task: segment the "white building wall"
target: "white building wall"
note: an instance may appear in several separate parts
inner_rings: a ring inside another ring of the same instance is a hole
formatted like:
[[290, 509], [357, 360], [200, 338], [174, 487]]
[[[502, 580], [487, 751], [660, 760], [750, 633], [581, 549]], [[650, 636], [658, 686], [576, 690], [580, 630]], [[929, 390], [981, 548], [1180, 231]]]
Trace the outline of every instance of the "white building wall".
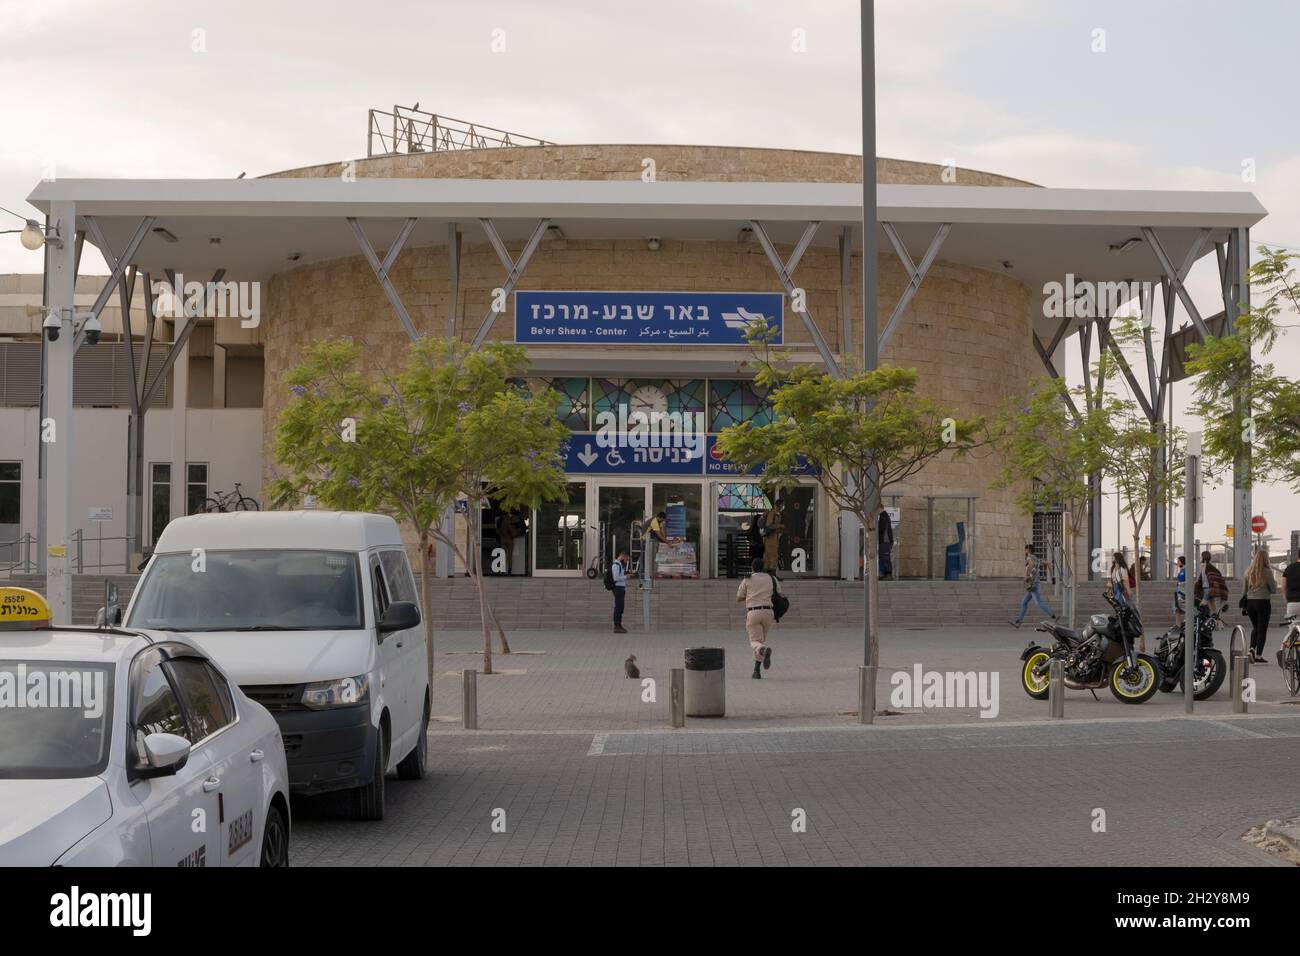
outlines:
[[[172, 517], [182, 515], [185, 495], [185, 464], [191, 461], [208, 463], [208, 490], [233, 491], [236, 480], [242, 483], [242, 493], [262, 501], [262, 411], [258, 409], [193, 409], [182, 413], [183, 425], [172, 409], [157, 409], [147, 413], [145, 431], [145, 535], [149, 532], [149, 499], [150, 463], [172, 462]], [[69, 527], [82, 529], [87, 543], [82, 546], [86, 563], [98, 563], [98, 547], [90, 542], [101, 534], [105, 538], [123, 538], [126, 534], [126, 497], [128, 412], [124, 409], [78, 408], [74, 410], [75, 472], [72, 488], [73, 507]], [[0, 461], [22, 461], [21, 533], [37, 533], [39, 420], [37, 408], [0, 408]], [[102, 548], [104, 560], [118, 563], [119, 570], [124, 557], [124, 541], [105, 542]], [[101, 507], [112, 508], [112, 521], [90, 522], [88, 510]]]

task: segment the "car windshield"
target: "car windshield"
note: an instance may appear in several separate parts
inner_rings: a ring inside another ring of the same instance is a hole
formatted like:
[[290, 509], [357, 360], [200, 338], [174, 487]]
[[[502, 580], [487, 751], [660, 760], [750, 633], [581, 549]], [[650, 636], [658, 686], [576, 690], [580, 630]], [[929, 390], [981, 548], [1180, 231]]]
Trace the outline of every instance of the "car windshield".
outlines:
[[345, 552], [302, 550], [250, 550], [156, 554], [139, 586], [140, 592], [133, 603], [127, 626], [184, 631], [354, 629], [363, 627], [357, 555]]
[[0, 779], [42, 779], [88, 777], [102, 773], [108, 764], [112, 722], [113, 667], [108, 665], [60, 661], [0, 660]]

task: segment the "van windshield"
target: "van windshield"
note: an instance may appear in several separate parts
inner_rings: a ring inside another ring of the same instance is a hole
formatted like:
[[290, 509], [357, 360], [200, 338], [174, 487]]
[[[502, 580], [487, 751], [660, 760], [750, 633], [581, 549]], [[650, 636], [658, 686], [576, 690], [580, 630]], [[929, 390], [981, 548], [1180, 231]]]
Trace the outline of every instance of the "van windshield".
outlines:
[[360, 629], [363, 625], [357, 555], [345, 552], [301, 550], [239, 550], [155, 555], [139, 587], [140, 591], [133, 604], [126, 626], [187, 631]]

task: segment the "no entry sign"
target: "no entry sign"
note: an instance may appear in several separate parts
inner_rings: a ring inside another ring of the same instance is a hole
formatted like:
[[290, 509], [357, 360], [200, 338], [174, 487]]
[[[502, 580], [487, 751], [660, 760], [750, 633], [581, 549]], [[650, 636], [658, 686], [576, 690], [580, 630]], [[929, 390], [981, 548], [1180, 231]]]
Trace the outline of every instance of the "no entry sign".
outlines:
[[1263, 534], [1267, 529], [1267, 521], [1263, 515], [1257, 515], [1252, 517], [1251, 522], [1251, 529], [1254, 534]]

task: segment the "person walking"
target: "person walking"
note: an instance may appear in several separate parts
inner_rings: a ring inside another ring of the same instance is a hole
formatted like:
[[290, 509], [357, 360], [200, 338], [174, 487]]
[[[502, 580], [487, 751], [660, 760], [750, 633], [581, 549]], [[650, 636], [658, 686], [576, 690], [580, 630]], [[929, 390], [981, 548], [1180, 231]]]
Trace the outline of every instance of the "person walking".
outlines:
[[1120, 607], [1133, 606], [1133, 576], [1123, 552], [1114, 552], [1109, 575], [1109, 582], [1112, 596]]
[[1173, 597], [1173, 606], [1176, 628], [1181, 628], [1184, 622], [1184, 614], [1186, 599], [1186, 556], [1178, 556], [1177, 565], [1176, 585]]
[[1285, 591], [1286, 609], [1285, 614], [1287, 618], [1300, 617], [1300, 551], [1296, 551], [1292, 561], [1283, 572], [1283, 576], [1285, 583]]
[[750, 576], [742, 580], [737, 591], [737, 601], [746, 605], [746, 631], [754, 659], [753, 679], [761, 679], [761, 669], [771, 669], [772, 649], [767, 643], [768, 633], [775, 623], [772, 596], [777, 587], [775, 577], [765, 570], [763, 557], [755, 557], [752, 562], [752, 572]]
[[769, 510], [765, 513], [762, 531], [764, 540], [763, 569], [770, 574], [777, 570], [779, 561], [779, 550], [781, 534], [784, 530], [784, 500], [775, 500]]
[[1220, 602], [1227, 603], [1229, 593], [1226, 581], [1222, 574], [1212, 562], [1212, 554], [1208, 550], [1200, 553], [1201, 568], [1193, 589], [1193, 603], [1198, 607], [1204, 602], [1208, 607], [1212, 616], [1221, 606]]
[[621, 625], [625, 606], [627, 569], [629, 565], [629, 554], [625, 551], [621, 551], [610, 567], [613, 584], [612, 592], [613, 596], [613, 631], [617, 634], [625, 634], [629, 632]]
[[1245, 609], [1252, 625], [1251, 650], [1251, 662], [1259, 664], [1267, 663], [1263, 654], [1271, 613], [1271, 597], [1278, 589], [1274, 573], [1269, 564], [1266, 548], [1256, 550], [1245, 576]]
[[1019, 629], [1032, 599], [1052, 620], [1057, 620], [1057, 615], [1045, 602], [1040, 593], [1041, 564], [1034, 552], [1031, 544], [1026, 544], [1024, 549], [1025, 559], [1024, 585], [1026, 590], [1020, 608], [1018, 616], [1010, 622], [1015, 627]]

